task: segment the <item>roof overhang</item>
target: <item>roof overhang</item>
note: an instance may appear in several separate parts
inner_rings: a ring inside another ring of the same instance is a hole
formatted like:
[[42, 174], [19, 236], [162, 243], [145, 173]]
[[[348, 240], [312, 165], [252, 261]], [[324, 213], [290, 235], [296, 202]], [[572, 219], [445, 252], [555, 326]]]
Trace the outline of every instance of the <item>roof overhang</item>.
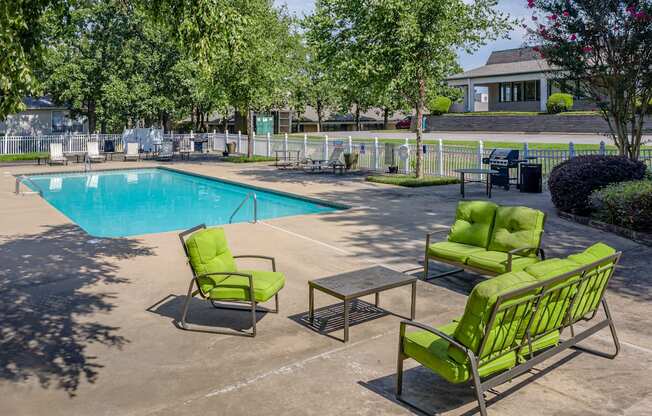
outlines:
[[496, 75], [480, 77], [460, 78], [448, 79], [447, 82], [449, 86], [467, 86], [471, 82], [476, 85], [497, 83], [504, 82], [514, 82], [545, 79], [551, 78], [548, 71], [538, 71], [536, 72], [532, 72]]

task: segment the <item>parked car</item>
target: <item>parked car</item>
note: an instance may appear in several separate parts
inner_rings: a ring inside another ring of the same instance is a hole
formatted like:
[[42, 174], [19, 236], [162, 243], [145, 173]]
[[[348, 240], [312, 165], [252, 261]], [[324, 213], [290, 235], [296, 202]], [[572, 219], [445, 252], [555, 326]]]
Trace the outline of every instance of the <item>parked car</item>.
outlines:
[[396, 128], [399, 129], [410, 129], [411, 125], [411, 116], [408, 116], [401, 120], [396, 123]]

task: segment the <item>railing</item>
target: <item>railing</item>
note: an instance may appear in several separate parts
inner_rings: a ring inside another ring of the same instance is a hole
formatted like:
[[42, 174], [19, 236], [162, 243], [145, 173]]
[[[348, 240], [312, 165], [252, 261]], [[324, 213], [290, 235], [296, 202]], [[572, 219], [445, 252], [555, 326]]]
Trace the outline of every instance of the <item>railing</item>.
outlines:
[[[24, 175], [20, 175], [22, 176], [16, 177], [15, 189], [15, 193], [16, 195], [23, 194], [21, 195], [32, 194], [37, 194], [41, 196], [43, 195], [41, 188], [28, 177]], [[20, 186], [22, 182], [28, 182], [38, 191], [26, 192], [21, 192], [20, 190]]]
[[229, 224], [231, 224], [233, 219], [237, 213], [244, 205], [249, 199], [253, 199], [253, 223], [257, 223], [257, 197], [255, 193], [256, 192], [252, 192], [247, 194], [247, 195], [239, 205], [233, 212], [229, 220]]
[[[275, 150], [285, 150], [300, 151], [300, 158], [329, 159], [334, 146], [343, 146], [345, 152], [358, 152], [358, 167], [374, 171], [386, 171], [390, 163], [391, 155], [387, 153], [388, 148], [376, 138], [372, 139], [354, 139], [340, 136], [330, 137], [325, 135], [320, 137], [277, 135], [268, 135], [253, 134], [253, 155], [272, 156]], [[482, 157], [487, 157], [491, 149], [481, 142], [470, 142], [466, 145], [448, 145], [442, 140], [436, 140], [423, 145], [423, 165], [425, 174], [435, 176], [456, 176], [455, 169], [480, 166]], [[50, 143], [62, 143], [64, 153], [85, 152], [88, 141], [97, 141], [102, 152], [106, 143], [112, 140], [114, 149], [119, 152], [123, 150], [122, 136], [114, 134], [86, 134], [82, 135], [19, 136], [0, 136], [0, 154], [17, 154], [35, 152], [48, 152]], [[174, 151], [192, 149], [192, 141], [197, 151], [197, 141], [203, 142], [202, 151], [218, 153], [227, 150], [227, 143], [235, 143], [236, 153], [246, 153], [248, 148], [248, 139], [246, 134], [239, 133], [192, 133], [185, 134], [169, 133], [159, 136], [161, 140], [175, 141]], [[513, 147], [521, 149], [523, 156], [537, 157], [536, 162], [542, 164], [543, 175], [547, 176], [555, 166], [574, 156], [593, 154], [611, 155], [617, 152], [612, 149], [608, 149], [603, 144], [599, 149], [577, 150], [571, 142], [566, 149], [528, 149], [527, 143], [515, 143]], [[407, 143], [410, 148], [410, 156], [404, 163], [396, 158], [394, 163], [402, 173], [414, 171], [416, 148], [414, 141], [405, 139], [392, 142], [397, 146]], [[643, 148], [639, 159], [652, 167], [652, 148]]]

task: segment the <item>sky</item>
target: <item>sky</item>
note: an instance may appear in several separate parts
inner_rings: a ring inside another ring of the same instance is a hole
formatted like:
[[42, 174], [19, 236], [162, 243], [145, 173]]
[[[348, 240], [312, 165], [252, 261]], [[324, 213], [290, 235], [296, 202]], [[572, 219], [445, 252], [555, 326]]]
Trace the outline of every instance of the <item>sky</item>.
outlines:
[[[484, 65], [492, 50], [499, 50], [522, 47], [524, 43], [524, 31], [520, 25], [516, 29], [509, 34], [510, 39], [500, 39], [484, 46], [472, 54], [467, 54], [462, 51], [458, 54], [459, 58], [459, 62], [465, 71], [474, 68]], [[501, 11], [508, 13], [514, 18], [521, 19], [529, 19], [531, 14], [527, 7], [527, 0], [499, 0], [498, 7]], [[314, 7], [314, 0], [274, 0], [277, 5], [285, 4], [291, 12], [299, 15], [310, 14]]]

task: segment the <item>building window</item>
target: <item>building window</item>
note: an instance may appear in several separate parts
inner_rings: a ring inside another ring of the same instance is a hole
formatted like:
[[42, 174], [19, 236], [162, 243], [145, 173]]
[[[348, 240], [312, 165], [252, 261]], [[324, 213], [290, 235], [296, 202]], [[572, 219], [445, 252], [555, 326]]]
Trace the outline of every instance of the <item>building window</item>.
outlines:
[[81, 119], [75, 119], [69, 118], [66, 112], [62, 111], [52, 111], [52, 133], [82, 133], [83, 131], [84, 121]]
[[530, 81], [507, 83], [499, 83], [499, 102], [511, 102], [534, 101], [540, 100], [540, 86], [539, 81], [535, 80]]

